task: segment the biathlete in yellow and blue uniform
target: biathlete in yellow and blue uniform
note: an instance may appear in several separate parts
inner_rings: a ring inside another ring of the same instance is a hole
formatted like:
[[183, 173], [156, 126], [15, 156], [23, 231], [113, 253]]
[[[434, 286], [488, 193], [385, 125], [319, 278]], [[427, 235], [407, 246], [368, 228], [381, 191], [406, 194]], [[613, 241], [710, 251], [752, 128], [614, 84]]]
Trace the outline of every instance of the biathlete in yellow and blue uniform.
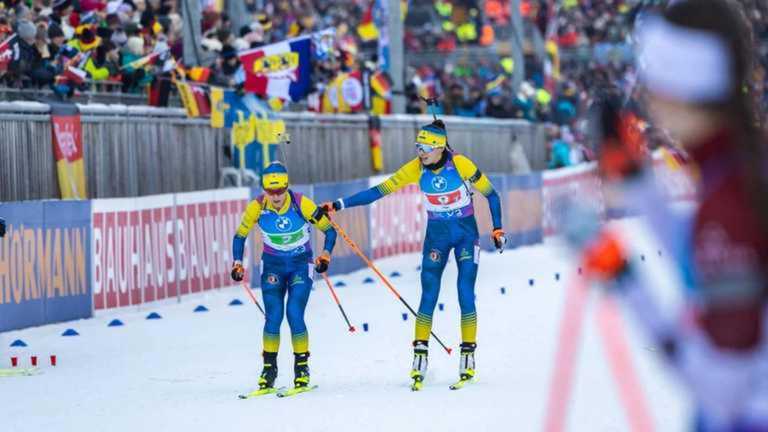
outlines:
[[427, 366], [428, 342], [432, 325], [432, 317], [438, 298], [442, 274], [452, 248], [458, 267], [458, 296], [461, 313], [461, 331], [462, 337], [460, 367], [460, 377], [462, 381], [472, 380], [475, 373], [474, 351], [476, 347], [477, 317], [474, 292], [479, 260], [478, 230], [469, 185], [487, 197], [494, 227], [492, 237], [496, 247], [501, 251], [506, 241], [503, 230], [500, 199], [487, 176], [483, 174], [468, 157], [453, 152], [448, 146], [445, 124], [440, 119], [434, 122], [421, 128], [416, 139], [416, 149], [418, 156], [403, 166], [385, 181], [377, 186], [331, 203], [322, 204], [325, 210], [331, 212], [357, 206], [367, 205], [410, 184], [418, 184], [424, 196], [428, 219], [423, 249], [421, 272], [422, 295], [415, 327], [414, 358], [411, 376], [414, 381], [414, 390], [418, 390], [425, 375]]
[[314, 262], [314, 268], [319, 274], [327, 271], [330, 261], [330, 255], [336, 242], [336, 231], [332, 228], [328, 219], [311, 199], [289, 189], [289, 178], [285, 166], [278, 162], [273, 162], [263, 171], [262, 184], [265, 193], [249, 203], [233, 241], [233, 256], [235, 260], [232, 271], [232, 279], [242, 281], [244, 273], [242, 260], [246, 238], [256, 223], [261, 231], [264, 246], [261, 261], [261, 284], [266, 316], [263, 334], [263, 351], [264, 367], [259, 380], [260, 391], [268, 391], [273, 388], [277, 374], [277, 356], [280, 340], [280, 327], [285, 313], [291, 330], [294, 355], [294, 384], [297, 388], [309, 386], [309, 341], [304, 315], [312, 284], [311, 272], [313, 255], [310, 243], [311, 223], [325, 233], [324, 249]]

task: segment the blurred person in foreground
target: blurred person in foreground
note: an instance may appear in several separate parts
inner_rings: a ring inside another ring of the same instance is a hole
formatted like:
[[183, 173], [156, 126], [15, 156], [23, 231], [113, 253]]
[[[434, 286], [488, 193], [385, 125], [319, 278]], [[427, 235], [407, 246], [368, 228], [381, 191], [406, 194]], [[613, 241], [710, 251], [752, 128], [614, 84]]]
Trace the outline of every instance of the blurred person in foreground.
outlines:
[[[640, 212], [670, 254], [685, 298], [676, 311], [661, 308], [651, 290], [658, 282], [658, 275], [645, 272], [633, 262], [630, 243], [615, 229], [594, 224], [593, 229], [566, 230], [566, 237], [583, 245], [583, 264], [592, 278], [616, 282], [613, 289], [623, 297], [635, 316], [662, 348], [665, 357], [693, 398], [695, 411], [692, 431], [768, 431], [768, 315], [766, 309], [768, 286], [768, 197], [764, 135], [760, 128], [749, 81], [754, 56], [745, 21], [732, 4], [724, 0], [689, 0], [672, 3], [660, 16], [650, 17], [637, 29], [640, 81], [647, 91], [647, 108], [654, 125], [667, 131], [688, 152], [697, 186], [697, 207], [689, 218], [669, 210], [647, 167], [637, 118], [613, 99], [604, 104], [599, 116], [600, 143], [599, 170], [606, 184], [625, 198], [628, 207]], [[569, 216], [565, 225], [581, 224]]]

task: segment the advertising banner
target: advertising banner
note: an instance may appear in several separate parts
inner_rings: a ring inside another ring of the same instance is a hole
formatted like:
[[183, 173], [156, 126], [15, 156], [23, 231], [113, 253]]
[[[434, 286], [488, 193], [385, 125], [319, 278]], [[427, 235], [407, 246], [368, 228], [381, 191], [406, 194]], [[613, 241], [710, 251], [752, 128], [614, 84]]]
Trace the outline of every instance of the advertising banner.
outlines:
[[5, 331], [76, 319], [87, 318], [92, 315], [90, 273], [90, 201], [39, 201], [16, 203], [0, 203], [0, 211], [7, 224], [7, 233], [0, 241], [0, 331]]
[[130, 198], [94, 200], [92, 216], [93, 234], [93, 302], [96, 310], [141, 304], [232, 285], [228, 275], [232, 264], [231, 241], [248, 198], [248, 188], [234, 188], [209, 191]]

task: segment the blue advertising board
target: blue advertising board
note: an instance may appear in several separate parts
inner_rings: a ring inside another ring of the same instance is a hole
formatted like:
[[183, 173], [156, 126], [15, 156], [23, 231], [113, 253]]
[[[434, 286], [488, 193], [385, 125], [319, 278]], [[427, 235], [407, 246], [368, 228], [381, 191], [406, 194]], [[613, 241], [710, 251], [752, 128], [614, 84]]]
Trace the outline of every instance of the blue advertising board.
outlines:
[[88, 317], [92, 316], [91, 265], [91, 205], [89, 201], [37, 201], [39, 202], [0, 203], [0, 214], [6, 220], [8, 231], [0, 241], [0, 331], [4, 331]]

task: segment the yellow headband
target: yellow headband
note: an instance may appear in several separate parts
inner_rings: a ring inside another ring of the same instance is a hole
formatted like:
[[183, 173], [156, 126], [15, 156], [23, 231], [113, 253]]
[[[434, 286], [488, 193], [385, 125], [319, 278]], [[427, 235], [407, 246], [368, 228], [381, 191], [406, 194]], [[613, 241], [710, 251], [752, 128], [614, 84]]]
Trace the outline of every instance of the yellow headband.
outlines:
[[437, 134], [427, 130], [421, 129], [417, 135], [416, 142], [420, 144], [423, 144], [435, 147], [445, 147], [447, 143], [447, 137], [444, 135]]
[[274, 190], [277, 189], [287, 188], [289, 184], [289, 179], [287, 173], [270, 173], [262, 175], [262, 185], [264, 189]]

